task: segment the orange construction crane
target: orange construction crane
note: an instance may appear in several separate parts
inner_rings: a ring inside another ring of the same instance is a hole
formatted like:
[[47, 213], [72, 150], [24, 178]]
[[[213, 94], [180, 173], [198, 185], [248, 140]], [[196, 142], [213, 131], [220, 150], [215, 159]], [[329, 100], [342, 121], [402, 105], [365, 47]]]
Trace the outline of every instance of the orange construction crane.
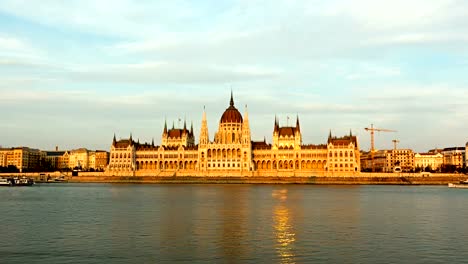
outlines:
[[394, 145], [394, 149], [396, 152], [397, 148], [397, 144], [401, 142], [400, 141], [395, 139], [393, 140], [392, 141]]
[[365, 128], [365, 130], [370, 132], [371, 136], [371, 150], [370, 148], [371, 156], [372, 168], [372, 172], [374, 172], [374, 159], [375, 145], [375, 141], [374, 136], [375, 132], [397, 132], [396, 130], [384, 129], [374, 128], [373, 124], [372, 123], [370, 128]]

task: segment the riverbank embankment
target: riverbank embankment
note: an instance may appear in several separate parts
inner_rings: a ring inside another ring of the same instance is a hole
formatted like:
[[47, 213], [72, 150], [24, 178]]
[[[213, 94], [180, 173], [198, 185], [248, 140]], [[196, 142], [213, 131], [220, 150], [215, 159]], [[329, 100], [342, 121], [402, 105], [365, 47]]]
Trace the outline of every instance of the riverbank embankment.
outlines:
[[150, 176], [142, 177], [137, 176], [131, 177], [120, 176], [116, 177], [102, 177], [82, 176], [70, 178], [70, 182], [75, 182], [90, 183], [94, 182], [109, 183], [138, 183], [169, 184], [311, 184], [324, 185], [328, 184], [351, 185], [446, 185], [452, 182], [457, 182], [466, 178], [455, 175], [446, 176], [428, 177], [313, 177], [290, 177], [286, 178], [272, 177], [154, 177]]
[[143, 184], [318, 184], [359, 185], [445, 185], [467, 179], [468, 175], [460, 174], [441, 174], [397, 173], [356, 173], [352, 175], [341, 175], [293, 176], [288, 177], [268, 176], [221, 176], [151, 176], [139, 176], [135, 175], [131, 176], [110, 176], [103, 172], [91, 172], [79, 173], [79, 176], [71, 176], [71, 173], [67, 174], [57, 173], [28, 173], [6, 174], [0, 174], [3, 177], [9, 177], [24, 176], [32, 178], [37, 182], [43, 182], [60, 177], [67, 182], [82, 183], [120, 183]]

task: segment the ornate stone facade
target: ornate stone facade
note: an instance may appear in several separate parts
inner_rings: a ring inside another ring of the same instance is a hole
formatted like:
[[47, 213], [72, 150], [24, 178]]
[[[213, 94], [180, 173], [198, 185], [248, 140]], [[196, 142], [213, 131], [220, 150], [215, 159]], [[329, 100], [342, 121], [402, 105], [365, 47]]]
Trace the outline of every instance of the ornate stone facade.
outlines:
[[220, 119], [218, 130], [211, 141], [209, 136], [206, 112], [203, 112], [199, 143], [195, 145], [193, 126], [188, 131], [185, 121], [182, 129], [173, 127], [169, 130], [165, 122], [161, 146], [155, 146], [153, 140], [152, 144], [135, 142], [132, 138], [117, 141], [115, 135], [111, 147], [108, 172], [114, 175], [121, 175], [130, 174], [134, 175], [169, 176], [181, 175], [186, 176], [309, 176], [319, 173], [339, 172], [348, 173], [360, 172], [360, 155], [357, 137], [351, 134], [340, 138], [334, 137], [330, 133], [327, 144], [315, 145], [304, 145], [298, 116], [295, 126], [281, 127], [277, 118], [275, 117], [273, 132], [273, 144], [268, 144], [265, 140], [260, 142], [252, 141], [247, 106], [243, 116], [235, 106], [232, 94], [229, 105]]

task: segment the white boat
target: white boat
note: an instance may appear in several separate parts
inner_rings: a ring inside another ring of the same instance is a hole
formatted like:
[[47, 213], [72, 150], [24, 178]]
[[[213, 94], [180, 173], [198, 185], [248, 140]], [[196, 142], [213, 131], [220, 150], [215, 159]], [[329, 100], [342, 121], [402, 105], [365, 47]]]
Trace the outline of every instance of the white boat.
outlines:
[[12, 185], [12, 181], [10, 179], [4, 178], [0, 178], [0, 186], [10, 186]]
[[448, 186], [450, 188], [468, 188], [468, 180], [463, 180], [465, 181], [461, 181], [458, 183], [449, 183]]
[[24, 177], [18, 178], [19, 177], [14, 178], [14, 185], [17, 186], [30, 186], [34, 184], [34, 183], [33, 179], [28, 178], [23, 176]]

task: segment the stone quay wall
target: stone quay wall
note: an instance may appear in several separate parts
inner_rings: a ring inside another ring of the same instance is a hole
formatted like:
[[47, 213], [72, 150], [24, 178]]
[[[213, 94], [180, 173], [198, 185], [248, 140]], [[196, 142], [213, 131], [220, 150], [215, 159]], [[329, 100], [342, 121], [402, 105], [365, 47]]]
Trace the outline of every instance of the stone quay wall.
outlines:
[[88, 183], [148, 183], [171, 184], [214, 184], [218, 183], [223, 184], [331, 184], [354, 185], [444, 185], [462, 180], [466, 180], [468, 175], [460, 174], [432, 174], [410, 173], [340, 173], [334, 172], [300, 173], [288, 171], [254, 172], [246, 172], [242, 173], [217, 171], [211, 172], [206, 175], [192, 175], [188, 173], [170, 171], [166, 172], [160, 172], [155, 175], [151, 173], [139, 172], [117, 174], [106, 172], [79, 172], [78, 176], [74, 176], [70, 173], [62, 173], [58, 172], [48, 173], [14, 173], [0, 174], [0, 177], [19, 177], [24, 176], [32, 178], [39, 182], [44, 182], [48, 179], [52, 180], [59, 177], [63, 177], [67, 182]]

